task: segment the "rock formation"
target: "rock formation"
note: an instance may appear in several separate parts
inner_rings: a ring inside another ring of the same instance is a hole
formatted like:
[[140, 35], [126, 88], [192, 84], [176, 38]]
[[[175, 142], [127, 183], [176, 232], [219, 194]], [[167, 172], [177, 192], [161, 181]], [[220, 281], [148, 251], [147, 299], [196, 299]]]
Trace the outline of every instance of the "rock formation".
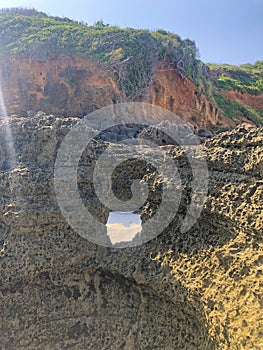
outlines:
[[[209, 172], [209, 191], [203, 211], [196, 224], [187, 233], [181, 234], [179, 228], [191, 195], [191, 170], [183, 156], [183, 151], [175, 145], [160, 146], [173, 156], [182, 176], [184, 188], [183, 200], [173, 222], [157, 237], [145, 244], [125, 249], [115, 249], [98, 246], [79, 236], [64, 219], [57, 204], [53, 183], [54, 164], [58, 148], [66, 134], [79, 119], [60, 117], [40, 113], [30, 117], [13, 116], [9, 118], [16, 154], [16, 167], [12, 167], [6, 158], [7, 150], [3, 135], [3, 122], [0, 131], [1, 173], [0, 232], [1, 252], [0, 256], [1, 272], [0, 290], [1, 296], [0, 349], [113, 349], [163, 349], [167, 350], [250, 349], [261, 350], [263, 343], [262, 323], [263, 311], [262, 287], [263, 283], [262, 207], [263, 181], [263, 129], [243, 125], [234, 130], [222, 133], [204, 142]], [[80, 188], [84, 200], [88, 200], [87, 179]], [[152, 193], [158, 197], [161, 193], [161, 187], [154, 186], [157, 179], [152, 180]], [[124, 197], [129, 193], [125, 190], [119, 193]], [[116, 89], [112, 83], [110, 91]], [[144, 213], [146, 219], [150, 211]]]

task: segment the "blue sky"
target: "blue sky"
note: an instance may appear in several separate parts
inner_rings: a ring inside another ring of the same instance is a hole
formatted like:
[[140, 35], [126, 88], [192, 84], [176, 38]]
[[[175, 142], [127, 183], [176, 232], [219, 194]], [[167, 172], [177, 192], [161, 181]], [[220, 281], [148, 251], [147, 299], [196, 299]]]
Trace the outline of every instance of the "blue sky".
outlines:
[[249, 62], [253, 63], [257, 60], [263, 60], [263, 0], [137, 0], [66, 0], [62, 1], [46, 0], [0, 0], [0, 8], [17, 6], [32, 7], [45, 12], [50, 15], [66, 17], [83, 21], [92, 24], [101, 18], [106, 23], [126, 27], [145, 28], [153, 30], [158, 29], [165, 29], [177, 33], [183, 38], [189, 38], [195, 41], [200, 52], [201, 58], [204, 62], [239, 64]]

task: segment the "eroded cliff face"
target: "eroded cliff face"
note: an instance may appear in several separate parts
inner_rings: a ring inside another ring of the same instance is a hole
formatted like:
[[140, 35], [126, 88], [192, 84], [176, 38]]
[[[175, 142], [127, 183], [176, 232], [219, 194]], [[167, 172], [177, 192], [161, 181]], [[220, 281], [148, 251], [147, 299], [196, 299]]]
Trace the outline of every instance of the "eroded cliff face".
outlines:
[[214, 126], [216, 126], [219, 117], [217, 108], [215, 104], [209, 101], [205, 95], [200, 95], [191, 81], [186, 78], [181, 78], [175, 70], [169, 68], [169, 66], [161, 65], [155, 74], [149, 93], [149, 102], [172, 111], [185, 121], [193, 125], [203, 128]]
[[[2, 245], [0, 258], [1, 270], [1, 305], [0, 344], [2, 349], [124, 349], [129, 350], [146, 349], [185, 350], [208, 349], [262, 349], [262, 319], [263, 253], [262, 234], [263, 216], [262, 212], [263, 190], [263, 129], [243, 126], [230, 132], [222, 133], [204, 144], [209, 172], [209, 192], [202, 214], [192, 229], [186, 233], [180, 233], [180, 223], [185, 215], [187, 200], [183, 201], [173, 222], [159, 236], [145, 244], [125, 249], [114, 249], [98, 246], [81, 237], [73, 231], [61, 214], [55, 197], [53, 177], [56, 154], [61, 141], [78, 119], [39, 114], [31, 118], [17, 117], [9, 118], [17, 160], [17, 167], [9, 166], [7, 161], [1, 163], [1, 198], [0, 207], [1, 213], [0, 236]], [[175, 145], [161, 146], [173, 156], [184, 180], [185, 194], [184, 198], [188, 199], [191, 180], [191, 170], [182, 156], [182, 150]], [[4, 160], [8, 151], [1, 136], [1, 154]], [[87, 189], [88, 179], [82, 187], [84, 197], [88, 195]], [[159, 188], [153, 184], [153, 192], [158, 194]], [[5, 132], [1, 124], [1, 135]]]
[[55, 59], [44, 62], [34, 61], [30, 61], [25, 59], [12, 57], [8, 58], [2, 57], [0, 65], [1, 66], [2, 86], [3, 93], [8, 113], [25, 114], [29, 111], [41, 111], [61, 115], [84, 115], [94, 110], [113, 103], [112, 99], [119, 94], [117, 86], [113, 80], [103, 69], [99, 68], [98, 64], [85, 58], [61, 55]]
[[233, 91], [228, 91], [223, 94], [224, 97], [231, 100], [243, 103], [245, 105], [255, 108], [262, 109], [263, 103], [263, 94], [259, 95], [253, 95], [246, 93], [240, 93], [242, 92], [231, 90]]
[[[56, 115], [73, 116], [83, 116], [96, 109], [115, 103], [127, 100], [118, 87], [117, 79], [109, 68], [102, 67], [97, 63], [83, 57], [61, 55], [45, 62], [34, 61], [13, 57], [0, 57], [0, 69], [2, 89], [8, 113], [26, 115], [31, 111], [42, 111]], [[171, 110], [184, 120], [200, 128], [216, 126], [218, 119], [218, 111], [216, 105], [208, 100], [206, 96], [199, 95], [193, 83], [187, 78], [181, 78], [179, 74], [167, 64], [161, 62], [156, 69], [150, 87], [140, 96], [133, 99], [152, 103]]]

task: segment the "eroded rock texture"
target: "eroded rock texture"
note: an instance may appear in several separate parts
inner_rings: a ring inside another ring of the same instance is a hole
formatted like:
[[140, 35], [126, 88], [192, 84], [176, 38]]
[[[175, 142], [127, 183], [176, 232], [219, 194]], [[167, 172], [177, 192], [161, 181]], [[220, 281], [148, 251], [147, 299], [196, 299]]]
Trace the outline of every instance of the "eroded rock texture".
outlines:
[[[204, 143], [209, 171], [209, 191], [204, 209], [198, 221], [189, 232], [182, 234], [179, 229], [191, 192], [187, 188], [191, 181], [191, 171], [180, 150], [176, 145], [163, 146], [174, 158], [181, 172], [185, 189], [181, 205], [174, 220], [162, 234], [145, 244], [135, 247], [123, 249], [106, 248], [90, 243], [73, 231], [61, 214], [55, 197], [53, 180], [54, 162], [58, 148], [63, 138], [78, 119], [49, 116], [39, 114], [31, 118], [14, 117], [9, 120], [18, 162], [15, 168], [8, 164], [6, 146], [1, 127], [1, 179], [0, 183], [1, 197], [0, 207], [1, 275], [0, 348], [5, 349], [113, 349], [135, 350], [140, 349], [190, 350], [221, 349], [261, 349], [263, 345], [262, 320], [263, 254], [262, 250], [263, 128], [242, 127], [229, 132], [220, 134]], [[90, 195], [87, 179], [82, 185], [84, 199]], [[153, 198], [161, 193], [161, 187], [153, 186]], [[146, 217], [155, 208], [147, 207], [144, 213]], [[119, 195], [124, 196], [129, 194], [124, 189]]]

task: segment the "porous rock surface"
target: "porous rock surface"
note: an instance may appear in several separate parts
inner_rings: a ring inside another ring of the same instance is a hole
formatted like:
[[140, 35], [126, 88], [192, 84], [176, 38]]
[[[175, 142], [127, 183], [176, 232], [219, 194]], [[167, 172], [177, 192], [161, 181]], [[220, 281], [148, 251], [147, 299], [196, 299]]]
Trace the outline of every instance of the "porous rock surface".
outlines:
[[[263, 301], [262, 297], [263, 277], [262, 225], [263, 181], [263, 129], [243, 126], [231, 131], [220, 134], [204, 143], [209, 171], [209, 191], [202, 214], [191, 230], [183, 234], [179, 230], [191, 193], [186, 188], [191, 182], [191, 171], [180, 150], [176, 145], [163, 146], [174, 158], [181, 172], [182, 182], [185, 187], [182, 202], [173, 222], [157, 237], [145, 244], [125, 249], [115, 249], [98, 246], [79, 236], [64, 219], [57, 204], [53, 180], [54, 164], [58, 148], [65, 136], [78, 119], [58, 117], [38, 114], [31, 118], [11, 117], [9, 122], [13, 137], [18, 166], [13, 167], [8, 164], [3, 124], [0, 130], [1, 137], [0, 210], [1, 271], [0, 290], [0, 349], [113, 349], [135, 350], [140, 349], [188, 350], [223, 349], [263, 349]], [[88, 179], [82, 183], [82, 196], [89, 200]], [[154, 198], [162, 193], [160, 187], [153, 185], [159, 180], [155, 177], [152, 181]], [[100, 216], [100, 207], [95, 203], [95, 215]], [[108, 213], [104, 212], [100, 219], [105, 222]], [[124, 198], [127, 194], [125, 189], [119, 194]], [[146, 218], [151, 208], [147, 207], [145, 213]]]

